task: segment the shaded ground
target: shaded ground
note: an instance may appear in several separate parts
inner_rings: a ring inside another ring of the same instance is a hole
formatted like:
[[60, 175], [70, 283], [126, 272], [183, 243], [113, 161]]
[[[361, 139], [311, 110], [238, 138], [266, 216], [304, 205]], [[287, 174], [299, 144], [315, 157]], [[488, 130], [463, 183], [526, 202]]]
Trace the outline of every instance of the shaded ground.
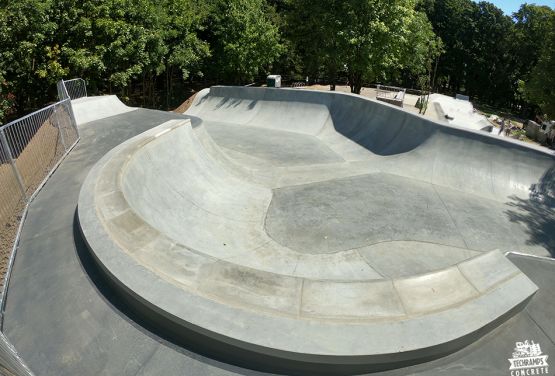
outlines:
[[526, 226], [529, 239], [526, 243], [536, 245], [541, 245], [550, 252], [553, 257], [555, 257], [555, 239], [553, 235], [555, 234], [555, 166], [545, 173], [539, 183], [532, 186], [529, 199], [522, 199], [514, 196], [509, 204], [510, 208], [506, 213], [512, 222], [519, 223]]
[[[517, 129], [512, 131], [510, 136], [523, 142], [540, 146], [544, 146], [539, 143], [526, 137], [522, 132], [518, 132], [519, 129], [523, 129], [523, 124], [524, 120], [509, 113], [498, 110], [485, 105], [476, 104], [475, 106], [478, 112], [483, 115], [489, 120], [489, 116], [493, 115], [510, 120], [512, 125]], [[415, 106], [418, 99], [418, 95], [407, 94], [406, 93], [403, 110], [417, 114], [419, 113], [419, 109]], [[445, 119], [435, 110], [437, 109], [431, 103], [423, 116], [432, 120], [444, 123]], [[376, 99], [376, 89], [374, 88], [363, 87], [361, 91], [360, 95], [369, 98]], [[329, 85], [312, 85], [310, 86], [302, 86], [301, 89], [309, 89], [314, 90], [329, 91]], [[350, 93], [350, 87], [345, 85], [336, 85], [336, 91]], [[490, 121], [491, 124], [497, 128], [493, 133], [496, 135], [499, 129], [499, 124]]]

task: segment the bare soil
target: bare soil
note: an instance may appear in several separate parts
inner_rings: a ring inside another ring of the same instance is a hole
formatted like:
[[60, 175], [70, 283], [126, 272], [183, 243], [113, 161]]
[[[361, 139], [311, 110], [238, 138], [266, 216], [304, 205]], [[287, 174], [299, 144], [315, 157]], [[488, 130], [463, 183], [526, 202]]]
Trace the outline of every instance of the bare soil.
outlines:
[[182, 113], [181, 114], [188, 110], [189, 108], [192, 104], [198, 92], [195, 92], [186, 100], [178, 107], [171, 112], [180, 113]]

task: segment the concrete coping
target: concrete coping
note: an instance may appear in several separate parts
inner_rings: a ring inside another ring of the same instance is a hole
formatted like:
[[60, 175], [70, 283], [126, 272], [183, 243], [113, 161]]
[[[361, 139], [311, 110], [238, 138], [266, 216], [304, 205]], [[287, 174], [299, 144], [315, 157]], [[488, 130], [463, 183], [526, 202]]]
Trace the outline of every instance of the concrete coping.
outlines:
[[127, 202], [121, 188], [122, 173], [137, 150], [160, 137], [168, 137], [180, 127], [190, 127], [190, 120], [172, 120], [126, 141], [106, 154], [91, 170], [80, 192], [78, 211], [80, 227], [91, 252], [106, 275], [130, 297], [163, 319], [201, 334], [221, 343], [250, 352], [289, 361], [322, 364], [353, 364], [370, 367], [374, 364], [415, 361], [444, 354], [466, 345], [520, 310], [537, 290], [536, 286], [498, 250], [486, 253], [439, 271], [404, 278], [345, 281], [306, 278], [258, 270], [198, 252], [169, 238], [143, 220]]

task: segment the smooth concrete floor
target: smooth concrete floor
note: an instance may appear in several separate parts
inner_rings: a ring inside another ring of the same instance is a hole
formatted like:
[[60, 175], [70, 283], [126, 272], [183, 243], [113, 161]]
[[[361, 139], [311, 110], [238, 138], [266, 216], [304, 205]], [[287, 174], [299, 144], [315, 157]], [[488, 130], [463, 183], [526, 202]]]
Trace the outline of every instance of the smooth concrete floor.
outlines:
[[389, 174], [375, 173], [305, 185], [286, 187], [275, 190], [266, 221], [266, 229], [271, 237], [280, 243], [299, 252], [328, 253], [351, 249], [358, 249], [379, 243], [397, 241], [416, 241], [477, 251], [489, 251], [495, 249], [518, 251], [545, 256], [549, 255], [543, 245], [531, 242], [527, 233], [527, 227], [513, 221], [507, 212], [519, 211], [508, 203], [497, 202], [447, 188]]
[[[148, 110], [139, 110], [94, 122], [81, 126], [81, 141], [61, 165], [31, 205], [15, 263], [7, 299], [4, 328], [6, 334], [36, 375], [255, 375], [260, 373], [223, 363], [178, 345], [159, 335], [137, 317], [113, 294], [97, 270], [79, 233], [75, 218], [76, 203], [81, 184], [90, 168], [103, 154], [129, 137], [180, 115]], [[388, 375], [418, 374], [423, 375], [507, 375], [511, 355], [516, 341], [531, 339], [541, 344], [543, 353], [555, 358], [554, 329], [550, 316], [555, 308], [550, 298], [555, 280], [553, 261], [516, 257], [511, 258], [541, 289], [525, 310], [474, 344], [445, 358], [413, 367], [384, 373]]]

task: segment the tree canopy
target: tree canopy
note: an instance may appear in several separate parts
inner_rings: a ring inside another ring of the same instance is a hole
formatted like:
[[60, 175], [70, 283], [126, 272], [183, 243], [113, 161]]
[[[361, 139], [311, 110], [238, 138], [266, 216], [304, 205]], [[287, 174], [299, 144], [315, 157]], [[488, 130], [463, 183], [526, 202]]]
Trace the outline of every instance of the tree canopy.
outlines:
[[244, 84], [261, 81], [269, 73], [283, 74], [285, 80], [298, 80], [308, 76], [313, 81], [330, 83], [332, 90], [337, 82], [348, 82], [353, 92], [358, 93], [364, 84], [380, 83], [419, 88], [434, 86], [434, 90], [448, 94], [463, 93], [480, 102], [504, 107], [523, 114], [541, 111], [552, 116], [553, 86], [553, 36], [555, 11], [550, 7], [525, 4], [512, 15], [506, 15], [491, 3], [468, 0], [398, 0], [384, 1], [362, 0], [133, 0], [0, 0], [0, 121], [39, 107], [55, 99], [55, 82], [61, 78], [84, 77], [91, 93], [115, 93], [131, 104], [167, 108], [183, 99], [182, 88], [215, 84]]
[[418, 6], [427, 14], [437, 36], [442, 39], [445, 53], [440, 57], [437, 74], [437, 90], [448, 93], [462, 92], [481, 102], [510, 109], [524, 115], [533, 110], [537, 102], [525, 101], [520, 89], [535, 65], [543, 48], [551, 43], [548, 31], [553, 29], [552, 20], [555, 12], [551, 7], [525, 4], [512, 15], [504, 15], [502, 11], [490, 3], [483, 1], [477, 3], [470, 0], [423, 0]]
[[[555, 30], [553, 27], [547, 32], [549, 43], [545, 44], [538, 57], [538, 63], [532, 68], [524, 87], [525, 96], [530, 100], [538, 104], [544, 114], [555, 120]], [[555, 26], [555, 22], [551, 23]]]
[[313, 75], [321, 67], [334, 85], [338, 74], [344, 73], [348, 77], [352, 92], [359, 93], [363, 82], [373, 82], [386, 80], [397, 72], [404, 69], [415, 73], [421, 71], [426, 59], [437, 55], [439, 42], [435, 36], [425, 14], [415, 9], [416, 2], [412, 0], [397, 0], [384, 2], [351, 0], [338, 1], [290, 0], [291, 10], [289, 14], [290, 37]]

